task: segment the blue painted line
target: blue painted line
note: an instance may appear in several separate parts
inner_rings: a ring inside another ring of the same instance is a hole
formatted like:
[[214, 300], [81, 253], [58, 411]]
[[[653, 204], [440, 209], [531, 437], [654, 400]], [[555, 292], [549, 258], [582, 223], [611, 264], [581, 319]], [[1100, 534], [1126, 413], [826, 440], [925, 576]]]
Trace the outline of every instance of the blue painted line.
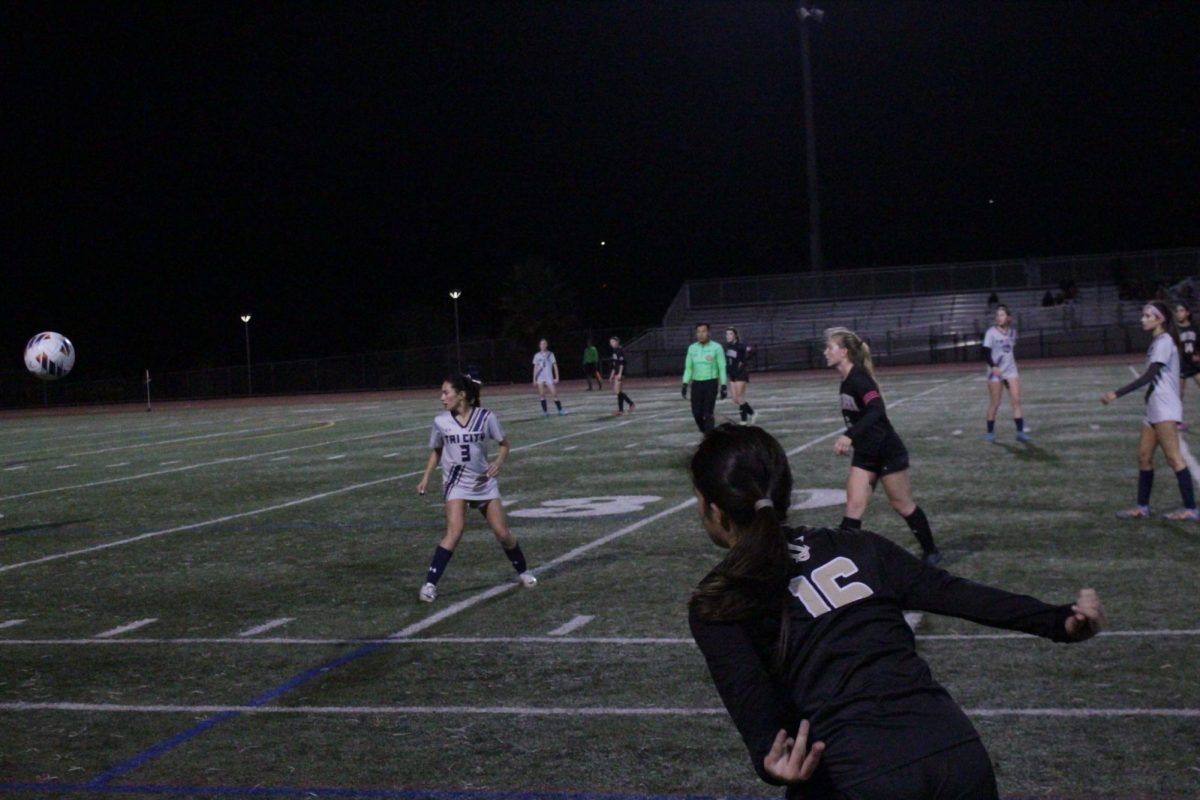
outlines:
[[157, 795], [191, 795], [225, 797], [307, 797], [330, 798], [385, 798], [391, 800], [777, 800], [777, 798], [692, 795], [645, 795], [606, 793], [583, 793], [559, 791], [447, 790], [425, 789], [361, 789], [326, 787], [269, 787], [199, 786], [147, 784], [107, 785], [48, 783], [0, 783], [0, 791], [23, 792], [55, 792], [64, 793], [87, 792], [114, 794]]
[[[198, 736], [208, 730], [231, 719], [242, 716], [240, 711], [227, 711], [212, 716], [181, 732], [152, 746], [131, 758], [96, 776], [85, 785], [93, 790], [102, 789], [113, 780], [138, 768]], [[298, 687], [339, 667], [375, 652], [385, 646], [386, 642], [375, 642], [299, 674], [280, 685], [265, 692], [242, 705], [247, 708], [259, 707], [271, 702], [287, 692]]]

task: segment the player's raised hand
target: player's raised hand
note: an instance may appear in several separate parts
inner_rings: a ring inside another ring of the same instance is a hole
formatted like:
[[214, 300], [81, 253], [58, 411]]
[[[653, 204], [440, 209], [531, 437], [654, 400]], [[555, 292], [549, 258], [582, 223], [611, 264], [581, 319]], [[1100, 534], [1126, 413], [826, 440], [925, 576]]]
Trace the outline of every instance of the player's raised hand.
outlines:
[[1108, 622], [1106, 614], [1096, 591], [1090, 588], [1085, 588], [1080, 591], [1077, 601], [1072, 606], [1072, 616], [1068, 617], [1065, 624], [1068, 636], [1075, 641], [1082, 641], [1090, 638], [1108, 626]]
[[809, 722], [805, 719], [800, 725], [795, 738], [789, 737], [786, 730], [781, 729], [777, 735], [768, 754], [764, 758], [764, 769], [770, 776], [787, 783], [797, 783], [809, 780], [818, 766], [825, 746], [824, 742], [814, 742], [810, 750], [808, 746]]

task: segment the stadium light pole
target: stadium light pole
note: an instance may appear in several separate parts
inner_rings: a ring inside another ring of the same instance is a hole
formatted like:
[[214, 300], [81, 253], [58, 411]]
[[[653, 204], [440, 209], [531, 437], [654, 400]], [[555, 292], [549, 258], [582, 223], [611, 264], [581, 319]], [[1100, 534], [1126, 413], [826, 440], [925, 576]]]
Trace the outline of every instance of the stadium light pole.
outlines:
[[462, 292], [458, 290], [453, 290], [448, 293], [453, 301], [454, 307], [455, 327], [456, 349], [456, 357], [457, 369], [461, 374], [462, 368], [461, 347], [459, 323], [458, 300], [461, 296]]
[[820, 212], [817, 182], [817, 163], [815, 129], [813, 106], [808, 21], [819, 23], [823, 20], [824, 12], [821, 8], [809, 8], [807, 0], [801, 0], [797, 12], [800, 23], [801, 49], [806, 148], [806, 166], [809, 209], [810, 260], [812, 271], [819, 272], [823, 270], [820, 237]]
[[252, 396], [252, 382], [251, 357], [249, 331], [249, 323], [251, 319], [251, 314], [242, 314], [240, 318], [244, 324], [247, 368], [247, 383], [248, 389], [247, 394]]

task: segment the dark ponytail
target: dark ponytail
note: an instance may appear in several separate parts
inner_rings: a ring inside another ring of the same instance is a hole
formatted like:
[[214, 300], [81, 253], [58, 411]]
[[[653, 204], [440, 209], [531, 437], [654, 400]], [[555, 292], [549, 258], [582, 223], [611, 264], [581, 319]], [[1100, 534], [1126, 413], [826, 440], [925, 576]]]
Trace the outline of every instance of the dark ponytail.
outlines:
[[791, 574], [791, 564], [786, 537], [782, 525], [791, 502], [792, 478], [786, 455], [778, 442], [761, 428], [728, 424], [717, 427], [705, 437], [692, 458], [690, 468], [694, 486], [707, 503], [713, 504], [738, 532], [737, 540], [727, 556], [693, 593], [688, 607], [709, 622], [743, 620], [780, 609]]
[[481, 381], [465, 374], [453, 374], [445, 377], [445, 382], [449, 384], [456, 392], [463, 392], [470, 407], [479, 407], [481, 400]]
[[1179, 353], [1182, 354], [1183, 349], [1179, 334], [1179, 328], [1176, 322], [1174, 312], [1164, 301], [1154, 300], [1145, 304], [1154, 308], [1163, 318], [1162, 327], [1171, 337]]

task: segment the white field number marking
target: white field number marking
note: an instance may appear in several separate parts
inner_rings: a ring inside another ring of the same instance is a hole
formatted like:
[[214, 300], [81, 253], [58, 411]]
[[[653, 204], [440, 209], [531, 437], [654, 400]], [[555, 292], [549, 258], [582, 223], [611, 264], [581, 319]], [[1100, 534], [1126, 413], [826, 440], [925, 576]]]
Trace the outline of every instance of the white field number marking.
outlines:
[[643, 510], [646, 505], [662, 500], [660, 496], [599, 496], [551, 500], [543, 502], [540, 507], [524, 509], [511, 512], [508, 516], [528, 518], [586, 518], [635, 512]]

